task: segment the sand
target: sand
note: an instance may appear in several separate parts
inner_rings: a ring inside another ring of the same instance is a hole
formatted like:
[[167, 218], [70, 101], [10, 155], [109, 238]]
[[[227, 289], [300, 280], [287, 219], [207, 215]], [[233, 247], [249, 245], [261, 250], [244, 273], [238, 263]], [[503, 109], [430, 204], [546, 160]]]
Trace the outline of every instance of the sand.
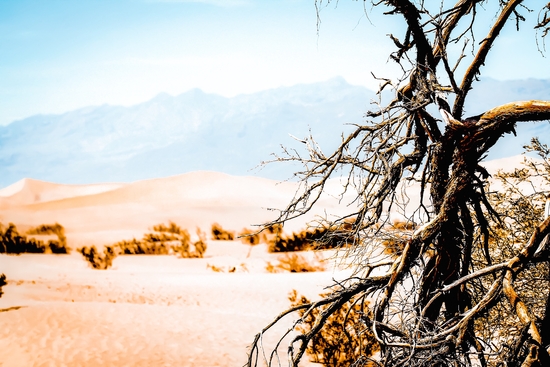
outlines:
[[[242, 366], [246, 360], [248, 347], [256, 333], [289, 305], [288, 296], [293, 289], [313, 299], [336, 279], [344, 279], [347, 273], [328, 261], [326, 271], [311, 273], [270, 273], [265, 270], [268, 263], [276, 264], [278, 255], [268, 253], [266, 245], [250, 247], [237, 241], [209, 241], [204, 259], [183, 259], [172, 256], [118, 256], [109, 270], [92, 270], [76, 251], [69, 255], [0, 255], [0, 273], [5, 273], [9, 282], [0, 301], [0, 367], [40, 366]], [[122, 184], [82, 185], [62, 185], [27, 179], [0, 190], [0, 223], [14, 222], [21, 231], [40, 224], [58, 222], [65, 227], [69, 246], [74, 248], [94, 244], [99, 246], [134, 237], [139, 238], [154, 225], [173, 221], [192, 232], [198, 226], [208, 233], [213, 222], [219, 222], [225, 229], [238, 230], [272, 220], [277, 213], [268, 208], [284, 208], [299, 188], [295, 182], [282, 183], [254, 177], [238, 177], [212, 172], [196, 172], [177, 176]], [[337, 196], [340, 184], [335, 180], [328, 184], [329, 193], [320, 200], [317, 211], [284, 227], [287, 232], [300, 230], [317, 215], [337, 215], [350, 210], [346, 196], [340, 203]], [[264, 341], [268, 351], [295, 319], [290, 318], [276, 326]], [[488, 167], [491, 172], [501, 165], [497, 162]], [[334, 253], [325, 251], [321, 256], [328, 259]], [[280, 348], [283, 355], [287, 346], [286, 341]], [[314, 261], [312, 253], [301, 254]], [[310, 365], [305, 357], [304, 366]]]
[[[268, 253], [266, 244], [251, 248], [238, 241], [209, 241], [204, 259], [183, 259], [172, 256], [120, 256], [115, 259], [112, 268], [103, 271], [91, 269], [78, 252], [67, 255], [26, 254], [18, 256], [0, 255], [0, 273], [6, 273], [8, 283], [0, 300], [0, 366], [243, 366], [247, 357], [247, 346], [253, 341], [254, 335], [289, 305], [288, 295], [294, 288], [313, 299], [342, 272], [329, 271], [313, 273], [267, 273], [267, 263], [277, 264], [277, 255]], [[298, 185], [250, 177], [236, 177], [213, 172], [197, 172], [189, 174], [125, 184], [83, 185], [63, 185], [26, 179], [0, 191], [0, 216], [2, 223], [14, 222], [21, 231], [43, 223], [60, 223], [65, 227], [69, 246], [76, 247], [94, 244], [99, 246], [134, 237], [139, 238], [154, 225], [173, 221], [192, 232], [197, 226], [208, 232], [213, 221], [235, 231], [273, 219], [274, 213], [266, 208], [283, 207], [296, 191]], [[294, 320], [290, 318], [265, 336], [266, 347], [271, 346]], [[296, 230], [303, 228], [303, 222], [295, 225]], [[280, 349], [285, 355], [286, 342]]]
[[[242, 366], [247, 358], [247, 348], [258, 331], [289, 305], [288, 294], [294, 289], [310, 297], [316, 297], [334, 277], [343, 276], [342, 272], [329, 271], [313, 273], [269, 273], [264, 269], [268, 261], [275, 263], [278, 255], [267, 253], [265, 246], [258, 245], [247, 258], [249, 247], [235, 241], [209, 241], [209, 250], [204, 259], [181, 259], [169, 255], [145, 256], [117, 256], [111, 269], [102, 271], [89, 268], [79, 254], [63, 255], [40, 255], [0, 256], [0, 269], [7, 275], [9, 284], [3, 288], [5, 293], [0, 300], [0, 344], [3, 350], [0, 355], [0, 366]], [[272, 345], [293, 321], [289, 318], [286, 323], [277, 326], [266, 338], [267, 346]], [[211, 271], [210, 264], [226, 271], [235, 266], [235, 273]]]

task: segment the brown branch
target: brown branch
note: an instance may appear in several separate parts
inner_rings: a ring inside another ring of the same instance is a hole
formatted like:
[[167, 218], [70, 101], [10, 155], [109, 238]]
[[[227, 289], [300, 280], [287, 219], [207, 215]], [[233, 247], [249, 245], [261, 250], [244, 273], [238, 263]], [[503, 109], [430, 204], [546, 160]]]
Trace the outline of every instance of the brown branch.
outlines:
[[394, 7], [396, 12], [398, 12], [402, 14], [406, 21], [409, 29], [412, 33], [412, 36], [416, 44], [417, 54], [417, 66], [424, 65], [431, 69], [435, 67], [435, 63], [429, 42], [423, 29], [419, 21], [421, 17], [418, 8], [408, 0], [391, 0], [387, 2]]
[[456, 118], [461, 119], [463, 113], [464, 103], [467, 95], [475, 78], [480, 72], [480, 68], [485, 62], [488, 53], [506, 22], [515, 9], [523, 0], [510, 0], [504, 8], [485, 39], [482, 42], [482, 44], [465, 74], [460, 87], [461, 94], [457, 96], [453, 109], [453, 114]]
[[451, 35], [454, 30], [461, 19], [472, 10], [474, 6], [478, 3], [482, 2], [482, 0], [459, 0], [451, 11], [447, 18], [443, 21], [441, 35], [441, 42], [437, 44], [433, 51], [434, 57], [439, 58], [445, 53], [444, 49], [448, 43]]
[[508, 299], [520, 321], [523, 324], [529, 324], [529, 333], [531, 337], [538, 345], [542, 345], [542, 339], [535, 323], [535, 319], [525, 304], [520, 298], [515, 291], [512, 285], [513, 281], [514, 273], [508, 269], [504, 278], [503, 283], [503, 293]]
[[515, 122], [537, 121], [550, 120], [550, 101], [531, 100], [527, 101], [512, 102], [494, 108], [482, 114], [477, 124], [479, 126], [485, 126], [491, 124], [496, 124], [508, 121]]

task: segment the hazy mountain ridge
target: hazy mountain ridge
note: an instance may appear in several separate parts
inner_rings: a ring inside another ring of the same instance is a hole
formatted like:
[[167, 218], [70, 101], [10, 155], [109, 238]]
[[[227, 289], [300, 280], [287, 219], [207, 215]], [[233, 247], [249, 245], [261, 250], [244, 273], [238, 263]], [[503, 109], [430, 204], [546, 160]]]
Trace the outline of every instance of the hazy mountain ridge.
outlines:
[[[3, 168], [0, 186], [6, 186], [25, 177], [65, 183], [125, 182], [198, 170], [213, 170], [237, 175], [254, 174], [250, 170], [274, 153], [280, 153], [280, 144], [287, 146], [299, 146], [288, 134], [301, 138], [309, 134], [310, 129], [325, 151], [330, 150], [340, 140], [336, 137], [346, 128], [345, 123], [362, 123], [364, 114], [375, 94], [367, 88], [349, 85], [343, 78], [335, 78], [325, 82], [285, 87], [228, 98], [194, 89], [175, 97], [163, 93], [149, 101], [131, 107], [111, 106], [86, 107], [60, 115], [40, 115], [30, 117], [0, 128], [0, 162]], [[475, 84], [466, 107], [467, 115], [474, 115], [502, 103], [527, 99], [550, 99], [550, 80], [529, 80], [501, 82], [488, 79]], [[550, 136], [549, 123], [518, 125], [518, 138], [494, 148], [493, 158], [518, 154], [531, 135]], [[260, 176], [281, 179], [288, 178], [296, 168], [291, 165], [274, 164], [259, 172]]]

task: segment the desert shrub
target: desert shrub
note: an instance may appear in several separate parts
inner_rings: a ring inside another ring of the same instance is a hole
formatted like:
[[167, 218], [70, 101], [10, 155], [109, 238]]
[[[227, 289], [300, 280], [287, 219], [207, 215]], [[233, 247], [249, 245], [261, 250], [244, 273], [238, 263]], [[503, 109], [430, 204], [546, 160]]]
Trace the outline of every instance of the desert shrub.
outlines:
[[206, 238], [206, 233], [201, 231], [198, 227], [197, 229], [197, 234], [199, 239], [194, 244], [193, 242], [194, 249], [194, 253], [192, 253], [193, 257], [195, 257], [202, 258], [207, 249]]
[[315, 228], [302, 231], [298, 233], [294, 233], [289, 236], [280, 235], [282, 227], [278, 226], [275, 230], [277, 235], [271, 237], [268, 243], [268, 248], [269, 252], [290, 252], [295, 251], [318, 250], [335, 249], [349, 245], [348, 240], [350, 237], [353, 219], [349, 219], [331, 227], [323, 226], [319, 226]]
[[140, 241], [134, 238], [134, 239], [128, 241], [126, 240], [121, 241], [114, 244], [113, 247], [117, 250], [118, 254], [126, 255], [145, 254], [145, 252]]
[[184, 230], [185, 233], [178, 242], [173, 243], [171, 248], [172, 252], [178, 255], [183, 258], [202, 258], [207, 248], [206, 238], [206, 234], [198, 228], [196, 232], [198, 237], [198, 240], [192, 243], [191, 241], [191, 237], [188, 232]]
[[125, 255], [159, 255], [176, 254], [185, 258], [191, 258], [193, 257], [202, 258], [207, 248], [206, 239], [206, 235], [197, 228], [198, 241], [193, 243], [190, 235], [188, 231], [178, 226], [170, 221], [168, 225], [160, 224], [153, 227], [154, 232], [145, 234], [141, 240], [133, 239], [129, 241], [125, 240], [114, 244], [112, 246], [118, 254]]
[[269, 252], [280, 252], [303, 251], [319, 248], [319, 247], [326, 248], [332, 247], [322, 243], [323, 236], [326, 232], [326, 229], [322, 228], [317, 228], [313, 230], [305, 230], [298, 233], [294, 233], [290, 236], [278, 236], [270, 243], [268, 248]]
[[64, 227], [57, 223], [53, 224], [43, 224], [39, 226], [32, 228], [26, 232], [28, 233], [26, 234], [45, 235], [55, 234], [59, 239], [56, 241], [49, 241], [46, 247], [46, 251], [49, 249], [50, 252], [56, 254], [66, 254], [70, 253], [70, 249], [67, 245], [66, 237], [64, 233]]
[[[364, 299], [351, 299], [335, 312], [328, 317], [324, 326], [313, 338], [307, 347], [306, 351], [312, 362], [332, 367], [340, 367], [356, 365], [358, 361], [362, 361], [361, 366], [377, 365], [369, 362], [370, 358], [379, 350], [379, 346], [369, 326], [372, 315], [372, 311], [368, 308], [369, 302]], [[301, 323], [297, 330], [302, 333], [307, 333], [313, 328], [319, 316], [323, 310], [316, 308], [308, 312], [308, 308], [303, 308], [298, 311], [301, 318]], [[304, 296], [299, 294], [294, 290], [289, 297], [292, 306], [308, 305], [312, 302]]]
[[170, 243], [176, 240], [176, 236], [170, 236], [163, 234], [149, 233], [145, 234], [142, 240], [138, 242], [137, 254], [158, 255], [165, 255], [169, 254], [170, 247]]
[[286, 254], [279, 257], [277, 263], [273, 264], [270, 262], [267, 263], [266, 270], [271, 273], [290, 272], [294, 273], [309, 272], [324, 271], [325, 267], [317, 256], [311, 261], [301, 255], [295, 254]]
[[46, 252], [46, 245], [41, 241], [36, 240], [32, 238], [28, 240], [26, 236], [19, 233], [16, 227], [13, 223], [9, 223], [8, 227], [4, 229], [0, 224], [0, 253], [14, 254], [27, 253], [42, 253]]
[[261, 234], [256, 231], [250, 229], [244, 228], [239, 234], [239, 238], [240, 238], [242, 243], [250, 246], [248, 251], [247, 258], [250, 256], [252, 249], [253, 246], [257, 245], [261, 242], [267, 242], [266, 238], [265, 240], [265, 235]]
[[16, 227], [13, 223], [9, 223], [8, 227], [4, 228], [0, 223], [0, 253], [14, 254], [29, 253], [46, 253], [65, 254], [70, 252], [70, 248], [67, 246], [66, 239], [64, 235], [64, 228], [59, 224], [50, 225], [44, 224], [28, 231], [27, 234], [55, 234], [59, 237], [57, 241], [51, 240], [46, 243], [44, 241], [33, 238], [27, 238], [25, 234], [20, 234]]
[[273, 241], [269, 243], [268, 252], [280, 252], [303, 251], [311, 249], [314, 247], [315, 240], [321, 238], [321, 230], [317, 229], [313, 231], [303, 231], [299, 233], [294, 233], [290, 236], [277, 236]]
[[221, 267], [215, 265], [209, 264], [207, 264], [206, 267], [211, 270], [218, 273], [224, 272], [224, 269]]
[[153, 227], [154, 232], [165, 233], [170, 233], [175, 235], [179, 235], [187, 231], [179, 226], [173, 222], [170, 221], [168, 225], [169, 226], [167, 226], [163, 224], [159, 224]]
[[5, 274], [0, 274], [0, 298], [3, 294], [3, 292], [2, 287], [6, 285], [7, 285], [6, 277]]
[[245, 228], [238, 234], [238, 235], [242, 243], [248, 245], [253, 246], [258, 244], [263, 241], [262, 240], [262, 234], [258, 233], [258, 232], [251, 229]]
[[406, 222], [400, 221], [394, 221], [391, 225], [387, 226], [380, 226], [380, 233], [381, 243], [384, 248], [384, 252], [395, 257], [401, 255], [405, 245], [411, 236], [413, 231], [416, 227], [415, 223], [410, 221]]
[[392, 227], [397, 230], [406, 230], [411, 231], [416, 229], [417, 225], [412, 221], [404, 221], [396, 220], [392, 223]]
[[54, 254], [66, 254], [70, 253], [70, 248], [66, 246], [67, 245], [58, 241], [48, 241], [46, 253], [48, 251]]
[[276, 238], [280, 237], [282, 233], [283, 227], [281, 224], [272, 224], [272, 225], [265, 227], [263, 231], [262, 231], [260, 235], [261, 237], [260, 242], [270, 243], [274, 242]]
[[235, 236], [235, 233], [231, 231], [228, 231], [222, 228], [220, 224], [216, 223], [213, 223], [211, 228], [212, 238], [214, 240], [226, 240], [230, 241], [234, 240]]
[[112, 266], [112, 263], [117, 254], [114, 247], [110, 246], [105, 246], [102, 255], [94, 245], [90, 247], [84, 247], [78, 250], [83, 256], [90, 264], [94, 269], [105, 270]]
[[218, 273], [228, 273], [245, 272], [249, 272], [248, 268], [245, 263], [242, 263], [237, 266], [233, 266], [231, 265], [226, 267], [222, 266], [217, 266], [212, 264], [208, 264], [207, 263], [206, 268]]

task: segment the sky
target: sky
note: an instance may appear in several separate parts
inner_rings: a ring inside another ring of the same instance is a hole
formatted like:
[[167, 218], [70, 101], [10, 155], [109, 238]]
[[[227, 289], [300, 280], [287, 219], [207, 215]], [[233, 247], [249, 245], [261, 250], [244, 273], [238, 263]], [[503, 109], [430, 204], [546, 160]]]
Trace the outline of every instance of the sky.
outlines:
[[[404, 24], [398, 16], [382, 16], [382, 9], [371, 10], [370, 2], [346, 0], [319, 4], [320, 28], [314, 0], [5, 0], [0, 0], [0, 126], [37, 114], [58, 114], [86, 106], [107, 104], [128, 106], [149, 100], [161, 92], [176, 95], [195, 88], [229, 97], [283, 86], [324, 81], [336, 76], [342, 76], [350, 83], [376, 89], [378, 82], [371, 76], [397, 76], [400, 68], [387, 57], [394, 48], [386, 34], [404, 35]], [[502, 80], [531, 78], [550, 79], [550, 60], [540, 55], [532, 27], [538, 13], [534, 10], [527, 18], [526, 32], [517, 33], [512, 23], [506, 27], [483, 71], [483, 75]]]

